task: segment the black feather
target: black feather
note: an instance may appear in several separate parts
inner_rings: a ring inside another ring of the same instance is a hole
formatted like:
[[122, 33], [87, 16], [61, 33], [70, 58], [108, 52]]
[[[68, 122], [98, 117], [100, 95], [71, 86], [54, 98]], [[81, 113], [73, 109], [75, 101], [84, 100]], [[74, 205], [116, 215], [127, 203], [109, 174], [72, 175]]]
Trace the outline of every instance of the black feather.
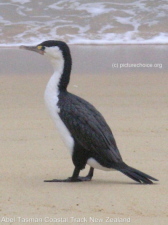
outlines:
[[105, 120], [101, 114], [89, 103], [83, 99], [70, 93], [66, 92], [60, 92], [58, 105], [60, 109], [60, 116], [62, 120], [70, 132], [72, 136], [78, 143], [80, 145], [87, 151], [91, 152], [94, 158], [99, 158], [99, 162], [101, 160], [103, 164], [102, 165], [106, 167], [112, 168], [114, 163], [121, 163], [122, 159], [116, 144], [115, 140], [111, 131]]
[[125, 164], [125, 167], [121, 169], [118, 170], [132, 179], [140, 183], [148, 184], [152, 184], [153, 183], [152, 180], [154, 181], [158, 181], [157, 179], [150, 176], [149, 175], [142, 172], [138, 170], [128, 166], [128, 165]]

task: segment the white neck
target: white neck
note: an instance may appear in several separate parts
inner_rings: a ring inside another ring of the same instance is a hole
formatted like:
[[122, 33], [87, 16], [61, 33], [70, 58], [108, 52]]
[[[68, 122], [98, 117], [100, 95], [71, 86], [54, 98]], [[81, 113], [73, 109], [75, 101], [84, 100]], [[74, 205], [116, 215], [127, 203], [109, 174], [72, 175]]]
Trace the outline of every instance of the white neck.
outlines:
[[46, 102], [50, 102], [51, 95], [52, 96], [58, 96], [59, 92], [58, 87], [64, 67], [64, 59], [62, 53], [62, 51], [57, 47], [53, 47], [51, 48], [46, 48], [46, 52], [45, 54], [49, 59], [50, 60], [52, 65], [53, 65], [54, 71], [55, 69], [54, 73], [49, 80], [49, 81], [46, 87], [45, 96], [46, 103], [49, 104]]
[[52, 118], [54, 119], [56, 111], [58, 114], [59, 112], [59, 110], [57, 106], [58, 101], [58, 97], [59, 93], [58, 86], [60, 79], [61, 74], [57, 72], [54, 72], [54, 73], [49, 80], [48, 85], [47, 83], [46, 89], [44, 95], [45, 103], [47, 107], [48, 108]]
[[[57, 47], [53, 47], [55, 48], [47, 48], [45, 53], [46, 55], [50, 60], [53, 66], [55, 71], [54, 73], [49, 80], [49, 81], [46, 87], [45, 94], [45, 101], [46, 105], [50, 112], [50, 114], [52, 114], [51, 112], [54, 112], [54, 109], [51, 108], [55, 106], [54, 105], [53, 102], [57, 103], [58, 101], [59, 90], [58, 86], [60, 82], [61, 76], [63, 72], [64, 66], [64, 61], [63, 56], [61, 50]], [[58, 107], [57, 106], [55, 109], [58, 113], [59, 111]], [[53, 117], [55, 115], [50, 115]]]

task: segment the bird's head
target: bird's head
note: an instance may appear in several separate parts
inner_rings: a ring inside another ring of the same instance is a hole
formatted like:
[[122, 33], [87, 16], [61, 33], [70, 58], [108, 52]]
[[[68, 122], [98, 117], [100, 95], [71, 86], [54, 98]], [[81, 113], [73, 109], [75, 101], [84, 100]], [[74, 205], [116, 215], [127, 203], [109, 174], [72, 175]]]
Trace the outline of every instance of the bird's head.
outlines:
[[61, 66], [65, 66], [65, 62], [69, 62], [71, 65], [71, 58], [70, 51], [68, 46], [65, 42], [53, 40], [47, 40], [49, 41], [45, 41], [37, 45], [33, 46], [20, 46], [21, 49], [24, 49], [36, 52], [42, 55], [46, 55], [51, 61], [54, 67], [58, 67], [59, 64], [64, 64]]

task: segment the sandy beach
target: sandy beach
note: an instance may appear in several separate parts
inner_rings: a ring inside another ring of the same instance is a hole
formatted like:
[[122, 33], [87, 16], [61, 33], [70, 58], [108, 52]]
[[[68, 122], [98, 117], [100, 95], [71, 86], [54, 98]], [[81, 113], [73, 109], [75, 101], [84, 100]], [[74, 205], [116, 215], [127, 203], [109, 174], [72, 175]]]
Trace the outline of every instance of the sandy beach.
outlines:
[[[154, 185], [140, 185], [118, 172], [105, 172], [96, 170], [92, 181], [81, 183], [44, 183], [44, 179], [63, 178], [71, 177], [73, 166], [70, 156], [45, 108], [43, 95], [46, 84], [53, 70], [47, 59], [34, 53], [12, 48], [10, 49], [1, 48], [0, 73], [0, 124], [1, 130], [0, 137], [1, 141], [0, 150], [1, 171], [0, 200], [0, 224], [112, 224], [117, 223], [138, 225], [143, 224], [152, 225], [157, 224], [164, 225], [168, 224], [168, 181], [167, 177], [168, 171], [167, 159], [168, 155], [167, 147], [168, 131], [167, 122], [168, 106], [167, 83], [168, 85], [167, 46], [149, 46], [92, 46], [71, 46], [73, 61], [73, 70], [68, 90], [82, 97], [92, 103], [104, 116], [112, 130], [124, 160], [129, 165], [159, 179]], [[81, 174], [87, 174], [89, 166]]]

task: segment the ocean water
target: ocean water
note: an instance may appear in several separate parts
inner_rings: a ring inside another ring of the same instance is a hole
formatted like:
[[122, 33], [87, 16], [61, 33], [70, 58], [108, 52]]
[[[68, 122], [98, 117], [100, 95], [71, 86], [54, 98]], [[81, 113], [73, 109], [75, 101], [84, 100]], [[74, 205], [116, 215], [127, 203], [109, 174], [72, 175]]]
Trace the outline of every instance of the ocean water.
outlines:
[[93, 1], [83, 0], [0, 0], [0, 46], [15, 46], [23, 44], [36, 44], [42, 41], [52, 39], [57, 39], [65, 41], [70, 44], [168, 44], [168, 0], [97, 0]]

